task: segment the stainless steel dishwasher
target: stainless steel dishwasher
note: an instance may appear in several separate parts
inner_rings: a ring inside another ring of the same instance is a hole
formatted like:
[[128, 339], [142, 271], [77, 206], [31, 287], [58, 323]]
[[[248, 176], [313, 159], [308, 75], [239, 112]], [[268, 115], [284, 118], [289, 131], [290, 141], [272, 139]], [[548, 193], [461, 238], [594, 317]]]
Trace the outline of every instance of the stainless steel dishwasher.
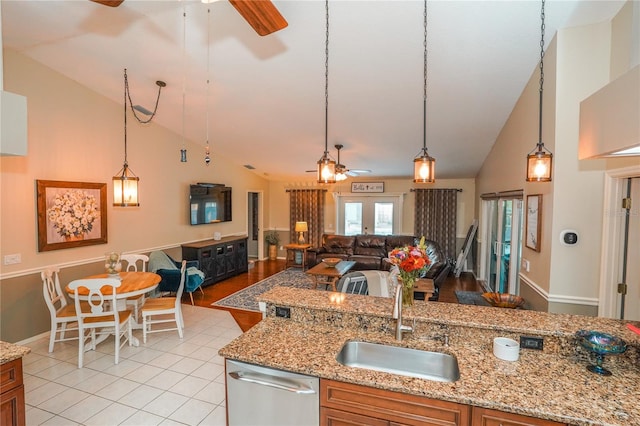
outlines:
[[269, 368], [232, 360], [226, 360], [226, 377], [228, 421], [229, 426], [282, 426], [286, 425], [297, 426], [314, 426], [319, 425], [319, 379], [315, 377]]

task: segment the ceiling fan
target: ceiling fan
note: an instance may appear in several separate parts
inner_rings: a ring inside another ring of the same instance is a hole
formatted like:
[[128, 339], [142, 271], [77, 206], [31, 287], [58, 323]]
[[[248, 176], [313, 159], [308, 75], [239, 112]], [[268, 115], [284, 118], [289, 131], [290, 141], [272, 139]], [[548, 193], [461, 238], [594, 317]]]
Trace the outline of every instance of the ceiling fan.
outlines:
[[[347, 176], [355, 177], [363, 174], [371, 173], [371, 170], [365, 169], [347, 169], [345, 165], [341, 164], [340, 159], [340, 150], [345, 147], [341, 144], [337, 144], [333, 146], [338, 150], [337, 158], [337, 162], [335, 167], [336, 177], [336, 181], [339, 181], [347, 179]], [[317, 170], [308, 170], [305, 172], [311, 172], [315, 173]]]
[[[285, 28], [288, 24], [287, 22], [270, 0], [228, 0], [233, 6], [260, 36], [264, 36]], [[119, 6], [125, 0], [90, 0], [106, 6], [115, 7]], [[211, 0], [206, 1], [211, 3]]]

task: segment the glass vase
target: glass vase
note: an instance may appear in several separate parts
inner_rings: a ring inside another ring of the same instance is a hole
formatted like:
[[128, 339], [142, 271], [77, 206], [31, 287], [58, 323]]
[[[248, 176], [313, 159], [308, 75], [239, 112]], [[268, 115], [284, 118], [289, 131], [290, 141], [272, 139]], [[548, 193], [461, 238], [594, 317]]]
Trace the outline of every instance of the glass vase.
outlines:
[[415, 279], [398, 277], [398, 281], [402, 288], [402, 300], [403, 306], [412, 306], [414, 299], [414, 289]]

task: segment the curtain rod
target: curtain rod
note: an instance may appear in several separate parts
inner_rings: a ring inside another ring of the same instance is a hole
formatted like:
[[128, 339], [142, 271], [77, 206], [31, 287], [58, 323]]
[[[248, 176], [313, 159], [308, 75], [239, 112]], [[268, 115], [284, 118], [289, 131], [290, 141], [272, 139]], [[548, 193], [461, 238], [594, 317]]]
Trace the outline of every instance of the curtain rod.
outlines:
[[422, 188], [411, 188], [410, 191], [413, 192], [420, 190], [451, 190], [453, 189], [458, 192], [463, 192], [463, 189], [457, 188], [438, 188], [434, 189]]
[[325, 192], [329, 191], [327, 189], [317, 188], [302, 188], [300, 189], [286, 189], [286, 192], [299, 191], [320, 191]]

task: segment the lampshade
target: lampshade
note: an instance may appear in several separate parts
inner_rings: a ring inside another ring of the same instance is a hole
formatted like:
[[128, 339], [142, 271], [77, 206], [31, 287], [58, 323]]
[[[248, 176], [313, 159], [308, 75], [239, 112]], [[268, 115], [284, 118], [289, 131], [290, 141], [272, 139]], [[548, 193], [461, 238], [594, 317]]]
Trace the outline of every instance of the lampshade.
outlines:
[[138, 193], [138, 185], [139, 179], [128, 167], [127, 163], [125, 163], [117, 175], [112, 178], [114, 191], [113, 206], [125, 207], [139, 206]]
[[303, 233], [307, 231], [308, 229], [307, 222], [301, 221], [295, 223], [295, 232], [298, 232], [298, 243], [301, 244], [305, 244], [305, 241]]
[[435, 182], [435, 159], [429, 155], [425, 148], [422, 154], [414, 159], [414, 183], [431, 183]]
[[317, 162], [318, 168], [317, 179], [318, 183], [336, 183], [336, 172], [335, 170], [336, 166], [336, 162], [329, 157], [326, 151], [324, 156]]
[[547, 182], [551, 181], [552, 161], [552, 154], [541, 145], [539, 145], [536, 152], [529, 153], [527, 157], [527, 173], [526, 182]]

